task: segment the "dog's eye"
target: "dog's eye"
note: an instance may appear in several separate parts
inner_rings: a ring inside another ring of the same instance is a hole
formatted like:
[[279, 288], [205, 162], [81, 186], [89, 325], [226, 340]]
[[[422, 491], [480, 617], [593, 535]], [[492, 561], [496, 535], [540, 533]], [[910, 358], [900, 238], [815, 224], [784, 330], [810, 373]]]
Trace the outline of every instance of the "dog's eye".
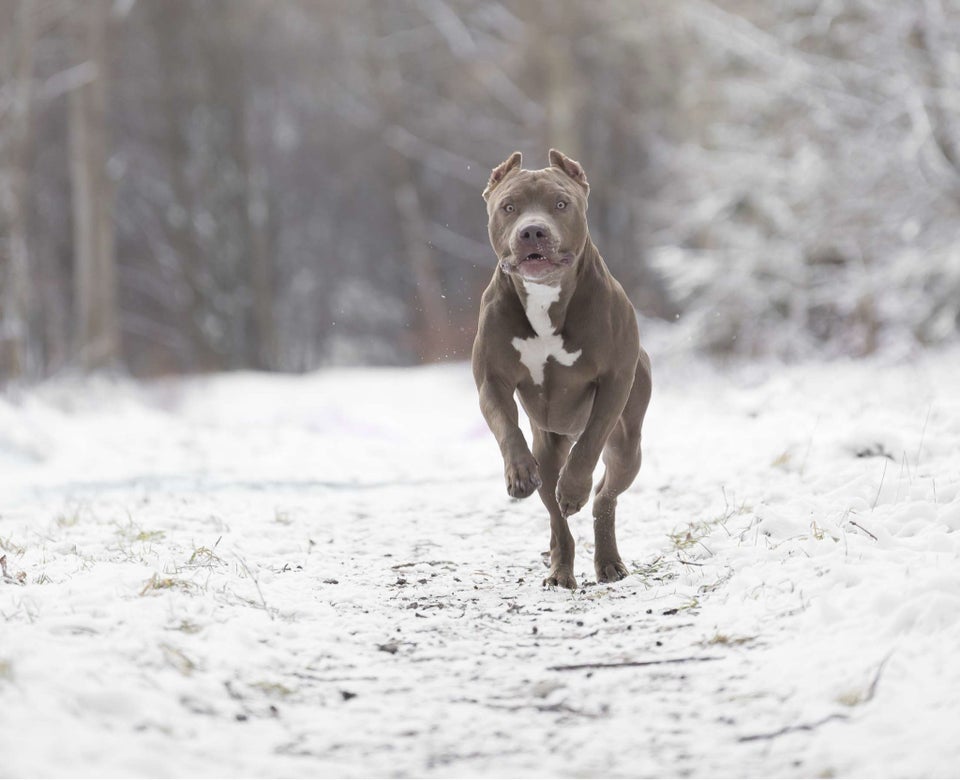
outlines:
[[508, 203], [503, 206], [503, 210], [507, 213], [512, 213], [516, 210], [513, 204]]
[[556, 204], [556, 208], [559, 210], [565, 209], [567, 205], [567, 201], [559, 200]]

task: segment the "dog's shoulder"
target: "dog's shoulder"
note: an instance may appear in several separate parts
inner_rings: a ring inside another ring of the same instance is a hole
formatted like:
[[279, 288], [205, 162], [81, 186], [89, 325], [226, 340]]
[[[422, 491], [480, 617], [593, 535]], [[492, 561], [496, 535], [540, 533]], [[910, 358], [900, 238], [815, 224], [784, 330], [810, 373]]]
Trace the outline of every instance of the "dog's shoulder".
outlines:
[[[504, 344], [509, 344], [511, 340], [523, 327], [525, 322], [523, 308], [515, 291], [509, 288], [509, 283], [505, 284], [496, 275], [484, 292], [481, 298], [478, 326], [472, 352], [472, 360], [475, 371], [479, 365], [488, 370], [506, 362], [512, 364], [516, 362], [514, 354], [504, 350]], [[509, 355], [510, 361], [505, 360], [505, 355]]]

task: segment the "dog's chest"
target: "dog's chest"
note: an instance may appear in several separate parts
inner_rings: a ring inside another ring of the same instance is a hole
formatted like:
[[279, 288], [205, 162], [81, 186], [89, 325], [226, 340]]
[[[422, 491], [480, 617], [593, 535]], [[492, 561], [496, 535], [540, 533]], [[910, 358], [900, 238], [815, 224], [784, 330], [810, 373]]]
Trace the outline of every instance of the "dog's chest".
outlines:
[[518, 352], [521, 361], [529, 372], [532, 380], [537, 385], [542, 385], [544, 380], [544, 371], [548, 359], [552, 357], [560, 364], [568, 367], [573, 365], [581, 355], [582, 350], [571, 352], [566, 349], [561, 335], [556, 332], [549, 315], [550, 306], [559, 299], [561, 288], [527, 281], [523, 283], [527, 294], [525, 305], [526, 316], [535, 333], [534, 337], [524, 338], [514, 338], [511, 343]]

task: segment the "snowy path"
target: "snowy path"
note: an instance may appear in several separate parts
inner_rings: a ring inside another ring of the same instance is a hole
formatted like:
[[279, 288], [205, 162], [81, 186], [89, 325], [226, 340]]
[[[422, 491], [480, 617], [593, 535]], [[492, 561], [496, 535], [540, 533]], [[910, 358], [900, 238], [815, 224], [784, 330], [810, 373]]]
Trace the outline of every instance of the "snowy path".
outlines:
[[548, 525], [538, 499], [511, 503], [503, 489], [496, 447], [482, 423], [467, 367], [327, 372], [301, 379], [244, 375], [149, 384], [57, 383], [0, 402], [0, 545], [8, 575], [0, 581], [0, 763], [3, 775], [749, 775], [960, 776], [960, 350], [903, 364], [877, 362], [729, 370], [657, 360], [643, 472], [620, 506], [621, 551], [634, 574], [617, 586], [592, 585], [589, 513], [574, 519], [581, 590], [571, 593], [541, 588]]

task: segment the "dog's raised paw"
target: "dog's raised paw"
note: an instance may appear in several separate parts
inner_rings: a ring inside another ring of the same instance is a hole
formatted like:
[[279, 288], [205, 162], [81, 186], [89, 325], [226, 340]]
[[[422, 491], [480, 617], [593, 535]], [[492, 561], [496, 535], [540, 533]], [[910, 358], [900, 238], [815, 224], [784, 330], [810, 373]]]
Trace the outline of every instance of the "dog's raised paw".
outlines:
[[547, 576], [543, 581], [543, 586], [551, 586], [564, 588], [572, 590], [578, 587], [576, 579], [572, 572], [569, 568], [557, 566], [551, 568]]
[[584, 478], [578, 478], [572, 475], [564, 467], [561, 471], [558, 481], [555, 496], [563, 518], [578, 513], [588, 501], [591, 487], [591, 479], [589, 474]]
[[629, 573], [625, 565], [620, 559], [609, 561], [596, 561], [595, 566], [598, 583], [602, 583], [617, 582], [627, 577]]
[[558, 490], [556, 496], [557, 503], [562, 516], [566, 518], [578, 513], [587, 501], [569, 497]]
[[504, 473], [508, 495], [514, 498], [527, 498], [540, 487], [542, 483], [537, 462], [532, 455], [506, 464]]

